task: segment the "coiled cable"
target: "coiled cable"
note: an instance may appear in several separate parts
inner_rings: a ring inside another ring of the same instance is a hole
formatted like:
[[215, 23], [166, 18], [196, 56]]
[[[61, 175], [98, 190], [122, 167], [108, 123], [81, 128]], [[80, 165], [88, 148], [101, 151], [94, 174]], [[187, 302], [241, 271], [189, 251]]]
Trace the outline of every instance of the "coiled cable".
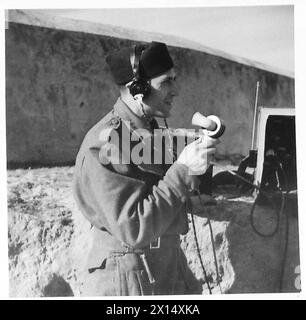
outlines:
[[[250, 223], [253, 231], [258, 235], [264, 238], [270, 238], [276, 235], [277, 232], [279, 231], [280, 221], [285, 211], [285, 244], [284, 251], [282, 257], [280, 273], [279, 292], [282, 292], [286, 261], [287, 257], [289, 238], [289, 220], [288, 211], [284, 210], [286, 202], [286, 197], [289, 192], [288, 185], [288, 181], [286, 173], [281, 163], [278, 161], [278, 168], [283, 175], [284, 183], [284, 189], [279, 189], [281, 196], [281, 204], [279, 210], [275, 209], [274, 211], [276, 215], [277, 220], [276, 225], [274, 229], [271, 233], [265, 234], [261, 232], [255, 227], [254, 220], [254, 216], [255, 208], [257, 204], [257, 197], [252, 206], [250, 214]], [[273, 200], [271, 199], [269, 194], [261, 188], [246, 179], [235, 172], [218, 163], [211, 161], [211, 164], [219, 167], [227, 171], [241, 180], [248, 184], [252, 186], [259, 191], [259, 193], [263, 194], [270, 203], [274, 206]]]

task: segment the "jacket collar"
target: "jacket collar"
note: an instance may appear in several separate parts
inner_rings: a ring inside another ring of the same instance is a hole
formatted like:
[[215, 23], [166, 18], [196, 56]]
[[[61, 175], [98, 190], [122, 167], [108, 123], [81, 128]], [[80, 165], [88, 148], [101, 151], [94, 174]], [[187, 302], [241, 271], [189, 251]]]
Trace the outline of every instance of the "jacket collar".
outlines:
[[[116, 102], [113, 109], [115, 115], [119, 116], [122, 120], [130, 122], [130, 126], [132, 130], [141, 129], [146, 129], [150, 131], [152, 138], [153, 136], [153, 130], [159, 128], [157, 121], [154, 119], [150, 122], [145, 119], [141, 118], [134, 113], [128, 106], [128, 105], [124, 103], [120, 97]], [[157, 164], [140, 164], [136, 166], [140, 169], [140, 170], [154, 174], [159, 176], [163, 176], [165, 172], [165, 167], [161, 164], [155, 165]], [[153, 150], [153, 144], [151, 141], [151, 146]]]
[[151, 131], [154, 129], [158, 128], [158, 126], [157, 122], [153, 117], [152, 121], [147, 121], [149, 120], [140, 117], [133, 112], [123, 100], [119, 97], [116, 102], [114, 106], [114, 113], [122, 119], [122, 120], [129, 121], [132, 129], [141, 129], [139, 128], [147, 129]]

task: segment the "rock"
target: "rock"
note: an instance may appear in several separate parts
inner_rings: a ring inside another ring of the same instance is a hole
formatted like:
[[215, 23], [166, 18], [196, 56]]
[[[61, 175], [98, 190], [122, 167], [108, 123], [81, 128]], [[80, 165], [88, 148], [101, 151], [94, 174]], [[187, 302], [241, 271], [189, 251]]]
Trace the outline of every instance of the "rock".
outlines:
[[43, 296], [48, 297], [55, 297], [59, 296], [63, 297], [68, 296], [73, 296], [73, 293], [71, 288], [69, 284], [61, 277], [54, 274], [52, 278], [48, 284], [43, 288]]

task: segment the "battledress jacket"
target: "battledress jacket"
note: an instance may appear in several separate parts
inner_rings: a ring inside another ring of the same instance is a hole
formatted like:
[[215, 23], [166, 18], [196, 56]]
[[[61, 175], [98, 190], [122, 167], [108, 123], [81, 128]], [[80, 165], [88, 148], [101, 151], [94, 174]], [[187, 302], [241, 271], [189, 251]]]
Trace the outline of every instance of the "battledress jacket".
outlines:
[[[111, 111], [87, 133], [77, 156], [75, 170], [73, 187], [75, 199], [82, 213], [91, 223], [92, 242], [86, 265], [86, 275], [81, 293], [86, 296], [121, 295], [187, 294], [201, 294], [201, 286], [188, 267], [185, 255], [180, 247], [180, 235], [188, 232], [188, 223], [186, 209], [186, 202], [193, 189], [197, 189], [199, 182], [197, 177], [188, 174], [188, 169], [185, 165], [175, 162], [171, 165], [159, 164], [130, 163], [126, 164], [113, 161], [111, 156], [109, 163], [104, 162], [102, 150], [108, 142], [103, 137], [113, 131], [117, 131], [119, 138], [126, 123], [130, 123], [129, 132], [143, 127], [153, 134], [153, 129], [158, 127], [156, 120], [149, 122], [136, 116], [123, 101], [119, 98]], [[119, 144], [118, 148], [112, 149], [113, 153], [122, 156], [124, 147]]]

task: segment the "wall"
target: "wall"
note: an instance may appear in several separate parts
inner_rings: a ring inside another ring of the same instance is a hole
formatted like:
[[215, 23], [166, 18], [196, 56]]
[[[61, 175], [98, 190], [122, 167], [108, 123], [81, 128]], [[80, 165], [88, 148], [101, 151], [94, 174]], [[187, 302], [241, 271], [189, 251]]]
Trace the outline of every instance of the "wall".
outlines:
[[[104, 59], [107, 54], [113, 50], [133, 43], [136, 41], [89, 33], [61, 30], [18, 23], [10, 22], [6, 31], [6, 106], [7, 128], [7, 159], [8, 167], [73, 164], [76, 154], [84, 136], [91, 126], [110, 110], [116, 99], [118, 93]], [[194, 50], [170, 46], [170, 52], [176, 65], [178, 76], [178, 84], [181, 90], [169, 124], [175, 127], [190, 127], [190, 121], [193, 113], [198, 110], [204, 114], [215, 114], [223, 118], [227, 126], [226, 132], [218, 149], [218, 158], [233, 158], [247, 154], [250, 147], [256, 81], [260, 81], [259, 105], [274, 107], [294, 107], [294, 79], [233, 61], [211, 54]]]

